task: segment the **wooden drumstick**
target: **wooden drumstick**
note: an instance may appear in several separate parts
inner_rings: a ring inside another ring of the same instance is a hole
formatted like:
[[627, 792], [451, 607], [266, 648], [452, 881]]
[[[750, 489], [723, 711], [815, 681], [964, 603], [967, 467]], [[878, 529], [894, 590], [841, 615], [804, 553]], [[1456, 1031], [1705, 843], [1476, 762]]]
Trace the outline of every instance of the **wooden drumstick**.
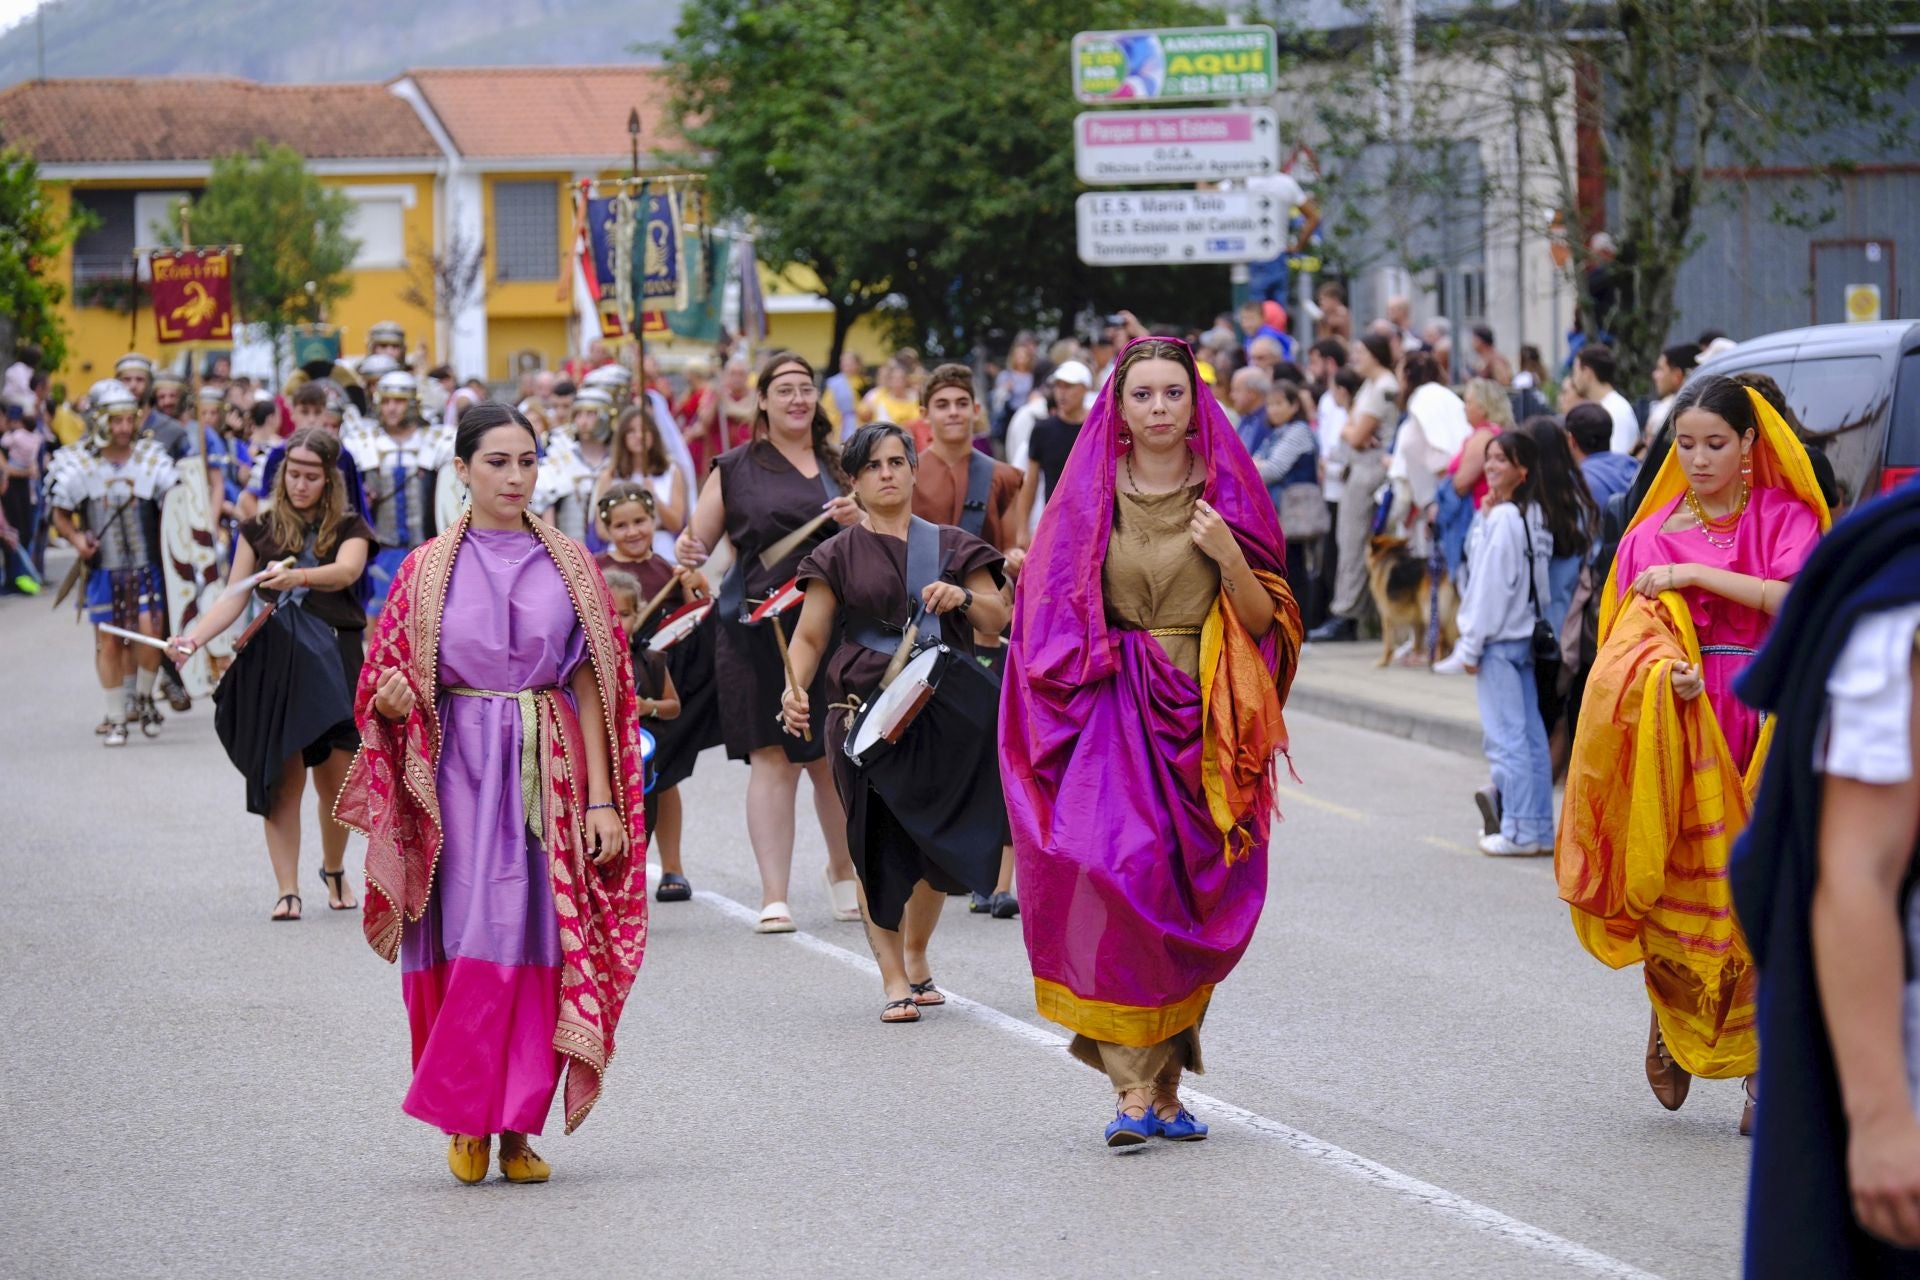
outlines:
[[677, 577], [673, 577], [650, 599], [640, 611], [635, 626], [636, 631], [661, 607], [665, 600], [681, 583]]
[[770, 568], [784, 560], [797, 550], [816, 532], [833, 518], [831, 513], [823, 512], [761, 552], [758, 560], [763, 568]]
[[883, 674], [878, 686], [884, 690], [891, 684], [912, 656], [919, 625], [917, 616], [909, 624], [903, 634], [901, 641]]
[[[767, 619], [772, 629], [783, 667], [788, 688], [796, 692], [801, 691], [791, 661], [788, 645], [778, 613]], [[803, 741], [812, 743], [810, 724], [802, 726]]]

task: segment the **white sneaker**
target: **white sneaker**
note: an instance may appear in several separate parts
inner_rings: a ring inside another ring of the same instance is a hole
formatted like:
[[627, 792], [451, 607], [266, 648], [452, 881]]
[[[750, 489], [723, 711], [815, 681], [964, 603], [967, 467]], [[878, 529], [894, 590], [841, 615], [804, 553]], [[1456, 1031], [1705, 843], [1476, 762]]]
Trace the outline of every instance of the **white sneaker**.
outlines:
[[1467, 675], [1465, 661], [1456, 653], [1450, 653], [1449, 656], [1433, 664], [1430, 668], [1431, 673], [1441, 675]]
[[1523, 846], [1512, 841], [1498, 833], [1482, 837], [1478, 842], [1478, 847], [1483, 854], [1495, 857], [1528, 857], [1549, 855], [1552, 851], [1550, 847], [1540, 846]]

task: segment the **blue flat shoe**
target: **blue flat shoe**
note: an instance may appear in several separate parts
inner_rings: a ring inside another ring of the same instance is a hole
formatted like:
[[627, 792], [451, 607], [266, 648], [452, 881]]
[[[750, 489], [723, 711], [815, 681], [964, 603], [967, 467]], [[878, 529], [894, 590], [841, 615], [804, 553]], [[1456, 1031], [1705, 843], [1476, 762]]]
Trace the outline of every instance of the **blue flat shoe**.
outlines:
[[1158, 1136], [1174, 1141], [1196, 1141], [1205, 1139], [1209, 1132], [1209, 1127], [1192, 1116], [1185, 1108], [1181, 1107], [1173, 1118], [1165, 1119], [1150, 1111], [1149, 1116], [1154, 1122]]
[[1138, 1118], [1127, 1115], [1124, 1110], [1117, 1111], [1114, 1120], [1106, 1127], [1105, 1134], [1107, 1146], [1117, 1148], [1144, 1144], [1156, 1131], [1157, 1122], [1150, 1108], [1146, 1114]]

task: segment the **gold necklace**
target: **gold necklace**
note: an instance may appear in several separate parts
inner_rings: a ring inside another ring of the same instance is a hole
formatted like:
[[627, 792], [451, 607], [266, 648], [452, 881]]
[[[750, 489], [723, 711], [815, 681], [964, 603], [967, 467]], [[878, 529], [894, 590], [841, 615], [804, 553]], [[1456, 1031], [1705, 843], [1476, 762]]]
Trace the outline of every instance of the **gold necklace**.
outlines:
[[1739, 497], [1733, 509], [1726, 516], [1710, 517], [1693, 489], [1689, 487], [1684, 499], [1695, 524], [1710, 545], [1721, 550], [1731, 550], [1735, 544], [1738, 524], [1748, 505], [1750, 494], [1749, 485], [1743, 480]]

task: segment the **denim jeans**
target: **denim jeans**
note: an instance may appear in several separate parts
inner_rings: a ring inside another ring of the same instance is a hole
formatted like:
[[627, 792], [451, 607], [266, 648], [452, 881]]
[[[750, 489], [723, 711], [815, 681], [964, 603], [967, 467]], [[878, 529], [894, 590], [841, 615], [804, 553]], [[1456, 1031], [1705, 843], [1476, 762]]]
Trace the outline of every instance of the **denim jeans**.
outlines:
[[1529, 640], [1517, 639], [1488, 642], [1481, 656], [1476, 684], [1478, 706], [1483, 728], [1483, 748], [1490, 764], [1493, 783], [1502, 798], [1502, 834], [1518, 845], [1551, 847], [1554, 839], [1552, 778], [1548, 741], [1539, 710]]

